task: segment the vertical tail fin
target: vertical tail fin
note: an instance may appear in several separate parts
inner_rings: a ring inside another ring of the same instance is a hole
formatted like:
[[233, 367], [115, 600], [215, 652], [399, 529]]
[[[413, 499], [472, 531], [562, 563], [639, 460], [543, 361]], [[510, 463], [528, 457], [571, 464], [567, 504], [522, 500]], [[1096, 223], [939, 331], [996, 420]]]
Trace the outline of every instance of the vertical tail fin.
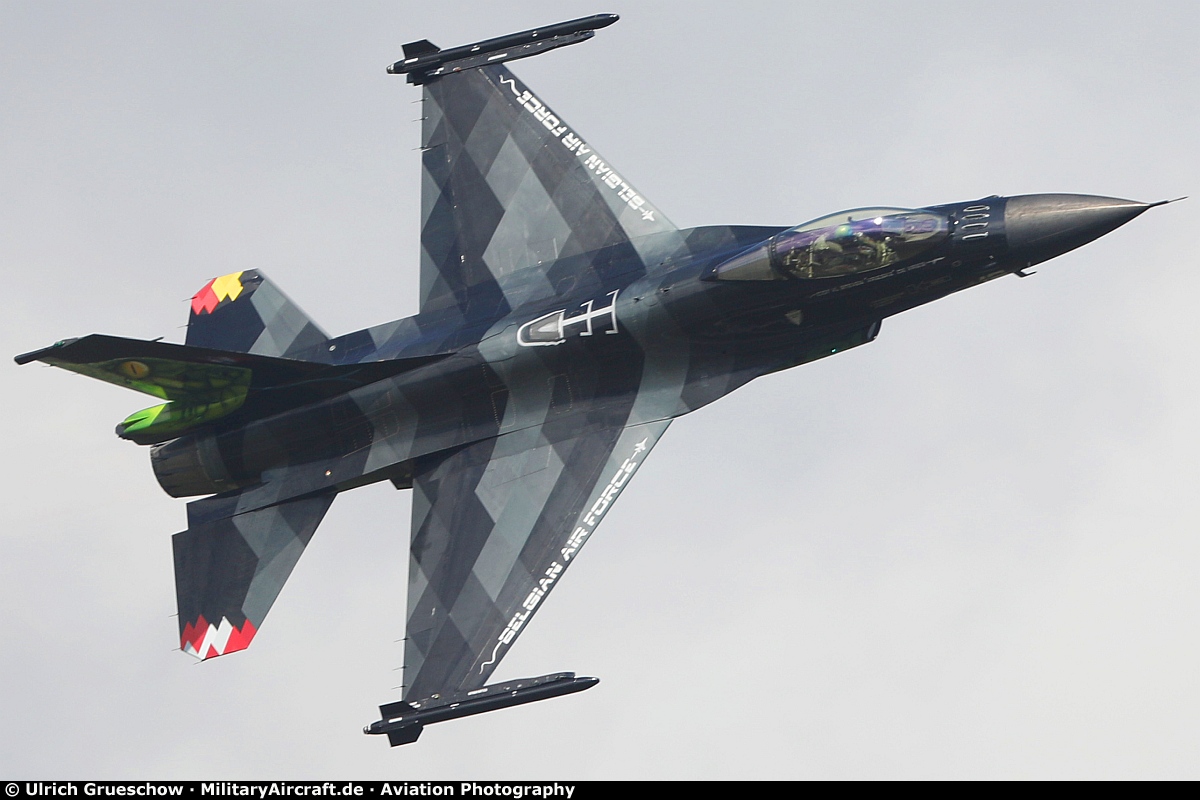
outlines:
[[208, 282], [192, 299], [186, 344], [192, 346], [277, 357], [293, 357], [328, 341], [328, 335], [270, 281], [258, 271], [249, 270], [218, 277]]

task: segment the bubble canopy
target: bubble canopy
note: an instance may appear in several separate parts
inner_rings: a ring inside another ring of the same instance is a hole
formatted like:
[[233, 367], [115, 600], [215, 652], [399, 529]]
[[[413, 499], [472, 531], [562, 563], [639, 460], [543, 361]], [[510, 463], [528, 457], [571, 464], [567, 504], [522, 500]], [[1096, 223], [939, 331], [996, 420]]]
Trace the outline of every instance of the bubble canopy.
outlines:
[[887, 207], [870, 207], [843, 211], [816, 219], [773, 236], [766, 242], [740, 254], [716, 267], [713, 277], [719, 280], [746, 281], [834, 278], [872, 271], [913, 258], [945, 240], [949, 233], [948, 217], [928, 210]]

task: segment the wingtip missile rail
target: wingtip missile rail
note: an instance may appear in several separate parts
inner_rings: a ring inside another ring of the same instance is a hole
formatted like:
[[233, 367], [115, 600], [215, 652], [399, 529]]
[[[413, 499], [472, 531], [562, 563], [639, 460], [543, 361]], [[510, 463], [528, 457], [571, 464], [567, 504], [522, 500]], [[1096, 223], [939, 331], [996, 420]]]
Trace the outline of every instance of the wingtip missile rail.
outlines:
[[380, 706], [381, 719], [364, 727], [363, 732], [370, 735], [387, 735], [392, 747], [415, 742], [426, 725], [483, 713], [582, 691], [595, 686], [600, 680], [594, 677], [576, 677], [573, 672], [563, 672], [482, 687], [468, 692], [433, 696], [419, 701], [411, 702], [400, 701]]
[[407, 74], [409, 83], [420, 85], [444, 75], [492, 64], [529, 57], [559, 47], [582, 42], [594, 36], [594, 31], [617, 22], [620, 16], [614, 14], [598, 14], [444, 50], [438, 48], [427, 40], [407, 43], [403, 47], [405, 58], [387, 67], [388, 74]]

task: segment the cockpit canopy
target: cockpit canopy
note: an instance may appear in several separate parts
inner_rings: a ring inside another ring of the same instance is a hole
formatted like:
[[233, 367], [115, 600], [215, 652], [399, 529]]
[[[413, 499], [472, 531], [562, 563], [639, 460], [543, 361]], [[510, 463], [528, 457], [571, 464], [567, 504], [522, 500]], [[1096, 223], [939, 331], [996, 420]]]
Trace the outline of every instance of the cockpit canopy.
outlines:
[[822, 217], [776, 235], [765, 243], [740, 254], [716, 267], [712, 276], [719, 280], [764, 280], [832, 278], [876, 270], [911, 258], [933, 247], [948, 237], [950, 221], [942, 215], [926, 210], [881, 207], [848, 210]]

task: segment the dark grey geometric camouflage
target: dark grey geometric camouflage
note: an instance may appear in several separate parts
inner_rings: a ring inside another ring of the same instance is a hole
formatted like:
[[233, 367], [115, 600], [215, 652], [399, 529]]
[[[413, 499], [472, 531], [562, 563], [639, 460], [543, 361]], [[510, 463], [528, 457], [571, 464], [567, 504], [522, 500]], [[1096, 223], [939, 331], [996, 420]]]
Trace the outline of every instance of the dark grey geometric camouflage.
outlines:
[[327, 343], [329, 337], [272, 283], [254, 269], [212, 280], [193, 297], [185, 344], [190, 346], [289, 358]]
[[[565, 122], [502, 66], [489, 66], [445, 77], [424, 86], [422, 221], [422, 313], [458, 326], [506, 320], [477, 346], [488, 367], [498, 436], [416, 462], [406, 654], [406, 699], [482, 686], [673, 417], [690, 410], [682, 398], [687, 381], [687, 350], [604, 341], [623, 323], [637, 329], [640, 315], [635, 308], [589, 322], [596, 345], [565, 358], [556, 346], [522, 348], [507, 315], [523, 309], [567, 305], [568, 318], [624, 304], [622, 290], [687, 251], [688, 232], [681, 232]], [[724, 228], [712, 236], [727, 247], [740, 245], [734, 232]]]
[[[188, 505], [189, 529], [172, 537], [183, 651], [202, 659], [246, 648], [335, 497], [332, 491], [241, 514], [227, 506], [236, 502], [236, 498], [224, 498], [219, 502], [195, 502]], [[244, 598], [241, 608], [231, 608], [224, 598]]]
[[[17, 357], [18, 364], [38, 360], [156, 396], [167, 403], [132, 415], [117, 428], [122, 437], [153, 446], [152, 464], [162, 487], [175, 496], [213, 495], [188, 503], [188, 529], [174, 537], [181, 644], [203, 659], [247, 647], [337, 493], [383, 479], [413, 491], [404, 700], [474, 691], [485, 684], [675, 417], [688, 413], [758, 377], [873, 341], [884, 318], [1076, 248], [1144, 212], [1148, 204], [1078, 195], [999, 197], [919, 209], [872, 208], [847, 211], [797, 227], [712, 226], [679, 230], [576, 132], [500, 64], [475, 67], [480, 54], [459, 72], [439, 62], [420, 75], [424, 94], [420, 314], [331, 339], [259, 272], [246, 271], [211, 280], [194, 298], [186, 346], [92, 335]], [[566, 23], [570, 40], [534, 42], [536, 30], [519, 47], [547, 49], [591, 36], [586, 26], [616, 21], [609, 15]], [[422, 41], [405, 51], [412, 62], [444, 52]]]
[[423, 86], [423, 165], [421, 251], [421, 310], [424, 315], [457, 308], [461, 323], [481, 319], [496, 320], [513, 310], [552, 298], [599, 293], [631, 270], [641, 273], [679, 248], [681, 240], [674, 226], [605, 161], [593, 148], [503, 66], [496, 65], [451, 75]]

